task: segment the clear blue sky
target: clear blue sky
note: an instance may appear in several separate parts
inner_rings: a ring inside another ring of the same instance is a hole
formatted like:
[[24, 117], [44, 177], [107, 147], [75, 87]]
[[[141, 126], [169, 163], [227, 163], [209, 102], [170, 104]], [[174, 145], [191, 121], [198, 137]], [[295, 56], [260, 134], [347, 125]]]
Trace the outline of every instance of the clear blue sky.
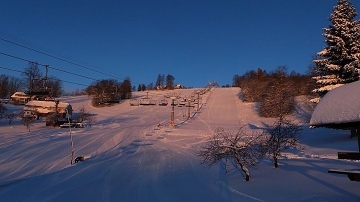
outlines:
[[[202, 87], [210, 81], [216, 81], [221, 85], [232, 84], [232, 79], [235, 74], [242, 74], [250, 70], [260, 68], [270, 71], [281, 65], [286, 65], [289, 69], [301, 73], [306, 72], [313, 56], [324, 47], [323, 28], [330, 26], [329, 17], [337, 0], [176, 0], [113, 0], [109, 1], [81, 0], [1, 0], [0, 5], [0, 38], [70, 61], [97, 71], [94, 71], [58, 60], [5, 41], [0, 39], [0, 52], [45, 64], [66, 71], [96, 79], [120, 79], [130, 77], [133, 85], [155, 83], [158, 74], [172, 74], [175, 78], [175, 82], [185, 86]], [[68, 81], [85, 85], [89, 85], [93, 80], [50, 69], [49, 75]], [[0, 55], [0, 66], [22, 71], [28, 65], [24, 61]], [[86, 87], [64, 82], [65, 90], [81, 89]], [[20, 73], [0, 69], [1, 74], [15, 75], [21, 77]], [[356, 9], [360, 12], [360, 1], [351, 1]]]

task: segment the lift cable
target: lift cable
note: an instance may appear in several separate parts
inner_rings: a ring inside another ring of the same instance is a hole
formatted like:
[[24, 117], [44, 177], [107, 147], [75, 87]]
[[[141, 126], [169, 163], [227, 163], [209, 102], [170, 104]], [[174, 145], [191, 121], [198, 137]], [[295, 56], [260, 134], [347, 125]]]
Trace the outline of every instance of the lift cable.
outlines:
[[[83, 86], [89, 86], [87, 85], [78, 83], [70, 81], [68, 81], [60, 79], [55, 79], [61, 81], [65, 83], [67, 83]], [[11, 68], [3, 67], [5, 66], [0, 66], [1, 69], [4, 69], [10, 71], [21, 73], [25, 73], [24, 71], [16, 70]]]
[[[93, 71], [113, 78], [121, 80], [125, 80], [127, 77], [122, 78], [111, 75], [94, 69], [71, 61], [67, 59], [63, 59], [63, 58], [52, 55], [47, 53], [43, 51], [40, 51], [25, 45], [19, 44], [21, 43], [14, 42], [5, 38], [0, 36], [0, 41], [1, 40], [14, 45], [30, 50], [44, 55], [61, 61], [77, 66]], [[132, 84], [140, 84], [142, 83], [132, 81]], [[0, 35], [2, 34], [6, 36], [8, 36], [8, 34], [0, 32]], [[91, 80], [95, 80], [97, 79], [93, 79]], [[17, 58], [20, 59], [22, 58]], [[16, 58], [15, 56], [14, 58]]]
[[[4, 41], [11, 44], [27, 49], [53, 58], [64, 62], [90, 70], [107, 76], [121, 80], [125, 80], [126, 77], [122, 78], [116, 77], [112, 75], [104, 73], [100, 71], [85, 66], [71, 61], [66, 59], [61, 58], [35, 49], [9, 40], [4, 38], [0, 36], [0, 40]], [[51, 67], [51, 66], [38, 63], [36, 63], [42, 66], [48, 66], [48, 67], [58, 71], [61, 71], [70, 74], [93, 80], [95, 81], [99, 81], [99, 79], [96, 79], [85, 76], [83, 76], [79, 74], [73, 73], [57, 68]], [[29, 62], [34, 62], [29, 60], [28, 60], [18, 57], [8, 54], [0, 52], [0, 54], [17, 59]], [[132, 81], [131, 83], [134, 84], [139, 84], [140, 86], [140, 83]], [[1, 35], [1, 31], [0, 33]]]
[[3, 55], [14, 58], [20, 60], [32, 63], [35, 63], [41, 66], [45, 66], [44, 67], [53, 69], [59, 71], [69, 74], [81, 77], [92, 80], [96, 81], [100, 80], [98, 79], [93, 78], [86, 76], [85, 76], [75, 73], [64, 70], [57, 68], [47, 65], [42, 64], [37, 62], [31, 61], [30, 60], [19, 57], [12, 55], [6, 53], [0, 52], [1, 55]]
[[112, 75], [104, 73], [104, 72], [99, 71], [92, 68], [87, 67], [83, 65], [73, 62], [69, 60], [65, 59], [49, 54], [42, 51], [37, 50], [21, 44], [8, 40], [1, 37], [0, 36], [0, 40], [4, 41], [11, 44], [16, 45], [29, 50], [42, 54], [47, 56], [64, 62], [80, 67], [96, 72], [100, 74], [101, 74], [112, 77], [112, 78], [121, 79], [121, 78], [116, 77]]

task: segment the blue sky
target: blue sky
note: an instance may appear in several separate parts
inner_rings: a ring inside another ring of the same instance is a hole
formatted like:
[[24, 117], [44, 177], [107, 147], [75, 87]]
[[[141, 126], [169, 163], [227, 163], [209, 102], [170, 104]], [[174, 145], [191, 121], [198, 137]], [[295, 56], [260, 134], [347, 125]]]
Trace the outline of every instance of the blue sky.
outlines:
[[[69, 91], [78, 88], [83, 89], [94, 80], [66, 73], [64, 71], [96, 79], [116, 79], [121, 80], [129, 76], [133, 85], [155, 83], [158, 74], [173, 74], [176, 83], [194, 87], [203, 87], [210, 81], [216, 81], [221, 85], [232, 84], [232, 79], [235, 74], [242, 74], [250, 70], [260, 68], [270, 71], [279, 66], [286, 65], [290, 71], [305, 73], [314, 55], [324, 47], [323, 28], [330, 26], [329, 17], [337, 0], [200, 0], [196, 1], [184, 0], [131, 0], [127, 1], [63, 0], [40, 0], [36, 1], [18, 0], [2, 0], [0, 4], [0, 38], [6, 40], [0, 40], [0, 52], [48, 65], [65, 71], [49, 70], [49, 74], [65, 81], [74, 82], [83, 85], [77, 85], [64, 82], [64, 88]], [[27, 66], [27, 62], [0, 54], [0, 66], [22, 71]], [[82, 66], [74, 65], [39, 53], [41, 52], [64, 59]], [[14, 75], [20, 77], [21, 73], [0, 69], [1, 74]], [[356, 9], [360, 10], [360, 1], [351, 1]], [[38, 51], [36, 52], [8, 42], [14, 42]]]

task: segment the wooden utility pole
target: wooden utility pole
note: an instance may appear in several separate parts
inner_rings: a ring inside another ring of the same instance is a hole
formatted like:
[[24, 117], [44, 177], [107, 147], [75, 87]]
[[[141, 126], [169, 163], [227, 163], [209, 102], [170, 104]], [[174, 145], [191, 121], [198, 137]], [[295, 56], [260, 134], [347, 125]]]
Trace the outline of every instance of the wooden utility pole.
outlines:
[[357, 128], [357, 132], [358, 144], [358, 149], [360, 153], [360, 128]]
[[175, 97], [171, 97], [172, 101], [172, 102], [171, 106], [172, 105], [171, 118], [170, 125], [173, 126], [175, 125], [174, 118], [174, 107], [175, 103], [174, 102], [176, 98]]
[[67, 116], [69, 125], [70, 140], [71, 142], [71, 165], [73, 164], [75, 152], [74, 148], [73, 139], [71, 128], [70, 116], [69, 113], [68, 109], [66, 109]]
[[197, 104], [197, 111], [199, 111], [200, 100], [199, 102], [200, 98], [200, 93], [201, 92], [197, 91], [197, 96], [198, 94], [197, 101], [198, 101]]
[[190, 120], [191, 118], [190, 113], [191, 101], [192, 100], [188, 99], [188, 115], [187, 120]]

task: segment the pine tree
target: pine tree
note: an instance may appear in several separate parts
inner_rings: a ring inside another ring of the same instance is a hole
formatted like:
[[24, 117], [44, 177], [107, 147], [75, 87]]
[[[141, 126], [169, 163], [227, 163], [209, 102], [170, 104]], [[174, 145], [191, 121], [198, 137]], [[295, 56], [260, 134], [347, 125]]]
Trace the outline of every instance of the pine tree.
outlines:
[[124, 79], [120, 86], [120, 89], [122, 93], [121, 95], [121, 99], [128, 99], [132, 97], [132, 86], [131, 81], [129, 77], [128, 77]]
[[312, 92], [318, 93], [320, 97], [324, 95], [329, 91], [344, 84], [359, 80], [359, 73], [360, 67], [359, 63], [360, 57], [360, 32], [360, 26], [359, 21], [354, 19], [357, 15], [356, 10], [349, 0], [338, 0], [337, 4], [334, 8], [329, 20], [330, 20], [331, 24], [329, 27], [324, 29], [325, 42], [327, 46], [321, 51], [317, 53], [320, 58], [313, 60], [316, 66], [317, 76], [314, 78], [319, 86], [320, 87], [316, 89]]
[[166, 77], [166, 84], [167, 88], [172, 90], [173, 88], [174, 90], [174, 83], [175, 77], [171, 75], [168, 74]]

